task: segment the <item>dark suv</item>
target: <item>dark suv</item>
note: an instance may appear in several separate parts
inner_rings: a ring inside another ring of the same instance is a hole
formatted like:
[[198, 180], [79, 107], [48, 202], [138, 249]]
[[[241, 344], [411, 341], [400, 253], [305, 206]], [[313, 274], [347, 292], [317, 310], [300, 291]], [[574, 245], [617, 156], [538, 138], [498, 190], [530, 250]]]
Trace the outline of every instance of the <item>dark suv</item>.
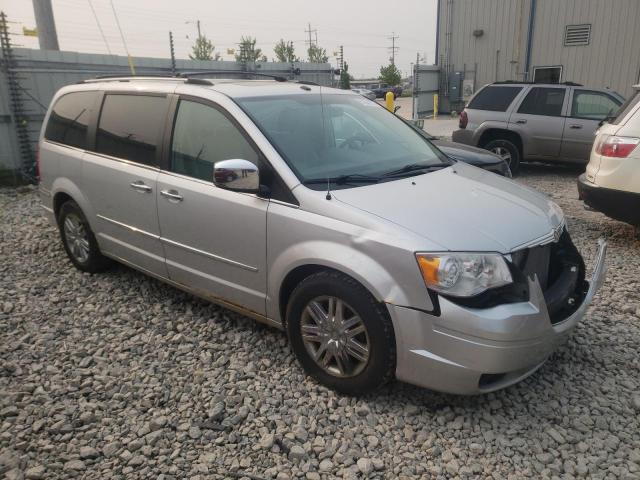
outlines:
[[494, 152], [508, 162], [513, 173], [518, 170], [520, 161], [534, 160], [587, 164], [596, 129], [600, 122], [613, 115], [624, 101], [622, 96], [610, 90], [587, 88], [575, 83], [553, 84], [536, 84], [513, 82], [498, 82], [483, 87], [471, 99], [460, 115], [459, 128], [452, 135], [453, 141], [484, 148]]
[[394, 95], [394, 99], [402, 94], [402, 87], [398, 86], [390, 86], [384, 83], [377, 84], [373, 84], [369, 86], [369, 89], [374, 92], [377, 98], [385, 98], [387, 92], [392, 92]]

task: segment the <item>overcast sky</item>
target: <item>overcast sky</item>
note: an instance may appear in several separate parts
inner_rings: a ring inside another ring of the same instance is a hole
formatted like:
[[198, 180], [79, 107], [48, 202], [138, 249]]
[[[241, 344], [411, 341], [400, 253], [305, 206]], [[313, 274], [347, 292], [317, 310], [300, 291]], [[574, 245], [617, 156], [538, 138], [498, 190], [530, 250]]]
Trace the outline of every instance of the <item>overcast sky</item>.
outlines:
[[[224, 59], [232, 59], [226, 52], [228, 48], [234, 48], [242, 35], [257, 36], [258, 45], [271, 61], [274, 56], [273, 47], [280, 38], [294, 41], [297, 55], [306, 57], [307, 24], [311, 22], [311, 30], [317, 30], [318, 45], [325, 48], [332, 64], [337, 63], [334, 54], [342, 43], [351, 74], [358, 78], [378, 76], [380, 65], [388, 64], [392, 32], [399, 36], [397, 40], [396, 64], [404, 75], [408, 74], [418, 52], [425, 55], [428, 63], [433, 63], [435, 48], [436, 0], [385, 0], [364, 1], [342, 0], [176, 0], [113, 0], [131, 55], [136, 56], [169, 57], [168, 31], [173, 30], [177, 58], [187, 58], [197, 33], [195, 21], [200, 20], [203, 33], [212, 41]], [[124, 50], [109, 0], [52, 0], [61, 50], [100, 53], [107, 53], [107, 46], [102, 38], [89, 4], [94, 7], [112, 53], [124, 55]], [[0, 0], [0, 7], [14, 23], [11, 31], [22, 34], [22, 27], [33, 28], [35, 24], [31, 0]], [[11, 40], [26, 47], [38, 48], [38, 39], [15, 34]]]

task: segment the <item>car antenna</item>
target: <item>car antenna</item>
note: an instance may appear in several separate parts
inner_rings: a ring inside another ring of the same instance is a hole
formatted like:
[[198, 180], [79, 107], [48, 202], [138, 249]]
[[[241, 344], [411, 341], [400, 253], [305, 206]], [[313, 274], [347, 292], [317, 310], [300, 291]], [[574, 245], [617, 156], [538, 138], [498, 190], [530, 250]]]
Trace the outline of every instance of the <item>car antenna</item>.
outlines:
[[[322, 86], [320, 86], [319, 91], [321, 106], [322, 123], [323, 143], [326, 139], [325, 121], [324, 106], [322, 91]], [[330, 178], [327, 174], [327, 185], [326, 200], [331, 200], [332, 198], [330, 187]]]

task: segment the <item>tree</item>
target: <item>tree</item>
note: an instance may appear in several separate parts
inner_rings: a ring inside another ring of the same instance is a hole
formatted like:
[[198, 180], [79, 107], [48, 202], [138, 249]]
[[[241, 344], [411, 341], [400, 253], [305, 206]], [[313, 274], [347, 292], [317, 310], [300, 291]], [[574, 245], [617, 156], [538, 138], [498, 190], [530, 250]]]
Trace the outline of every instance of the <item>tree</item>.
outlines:
[[294, 45], [292, 41], [285, 42], [284, 39], [280, 39], [274, 48], [274, 52], [276, 56], [277, 61], [282, 62], [290, 63], [299, 61], [295, 54], [295, 49]]
[[381, 66], [379, 78], [382, 82], [392, 86], [397, 85], [401, 82], [401, 73], [394, 64], [390, 64], [387, 66]]
[[309, 62], [314, 63], [328, 63], [328, 57], [326, 53], [326, 50], [322, 48], [315, 44], [311, 44], [307, 51], [308, 57]]
[[261, 49], [256, 48], [257, 39], [249, 36], [247, 37], [242, 36], [239, 45], [239, 53], [236, 53], [235, 57], [237, 62], [255, 62], [259, 60], [263, 57]]
[[351, 77], [348, 72], [348, 65], [345, 61], [342, 69], [340, 73], [340, 77], [339, 86], [342, 89], [350, 89], [350, 83]]
[[214, 55], [215, 48], [211, 41], [207, 39], [207, 37], [203, 35], [199, 35], [196, 39], [195, 43], [192, 48], [192, 54], [189, 55], [189, 58], [193, 60], [216, 60], [216, 61], [220, 59], [220, 54], [216, 52]]

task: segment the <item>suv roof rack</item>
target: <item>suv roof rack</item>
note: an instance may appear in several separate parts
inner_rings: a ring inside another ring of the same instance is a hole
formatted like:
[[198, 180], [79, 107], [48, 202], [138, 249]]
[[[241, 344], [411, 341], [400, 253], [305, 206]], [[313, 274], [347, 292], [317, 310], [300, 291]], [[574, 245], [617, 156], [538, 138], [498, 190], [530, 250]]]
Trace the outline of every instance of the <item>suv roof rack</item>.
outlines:
[[166, 81], [181, 81], [185, 83], [188, 83], [204, 85], [214, 85], [209, 80], [192, 78], [185, 78], [161, 74], [147, 74], [135, 75], [129, 74], [117, 75], [102, 75], [89, 79], [81, 80], [77, 82], [78, 84], [89, 83], [94, 83], [107, 81], [120, 82], [128, 82], [132, 80]]
[[550, 84], [555, 85], [576, 86], [583, 86], [582, 84], [569, 81], [558, 83], [535, 82], [529, 81], [506, 80], [504, 81], [497, 81], [492, 83], [492, 85], [507, 84]]
[[220, 74], [229, 75], [249, 75], [254, 76], [271, 78], [278, 82], [286, 82], [287, 78], [283, 77], [283, 76], [250, 71], [222, 70], [212, 70], [208, 71], [181, 72], [176, 74], [176, 77], [185, 77], [187, 78], [195, 76], [204, 75]]
[[[287, 78], [282, 76], [250, 71], [220, 70], [211, 70], [209, 71], [179, 72], [174, 75], [164, 74], [119, 74], [99, 75], [93, 78], [79, 81], [78, 84], [106, 81], [112, 81], [127, 82], [133, 80], [153, 80], [182, 81], [189, 84], [208, 85], [214, 85], [210, 80], [195, 78], [195, 76], [220, 74], [227, 75], [247, 75], [271, 78], [278, 82], [288, 82]], [[312, 82], [298, 81], [297, 83], [306, 83], [316, 85]]]

